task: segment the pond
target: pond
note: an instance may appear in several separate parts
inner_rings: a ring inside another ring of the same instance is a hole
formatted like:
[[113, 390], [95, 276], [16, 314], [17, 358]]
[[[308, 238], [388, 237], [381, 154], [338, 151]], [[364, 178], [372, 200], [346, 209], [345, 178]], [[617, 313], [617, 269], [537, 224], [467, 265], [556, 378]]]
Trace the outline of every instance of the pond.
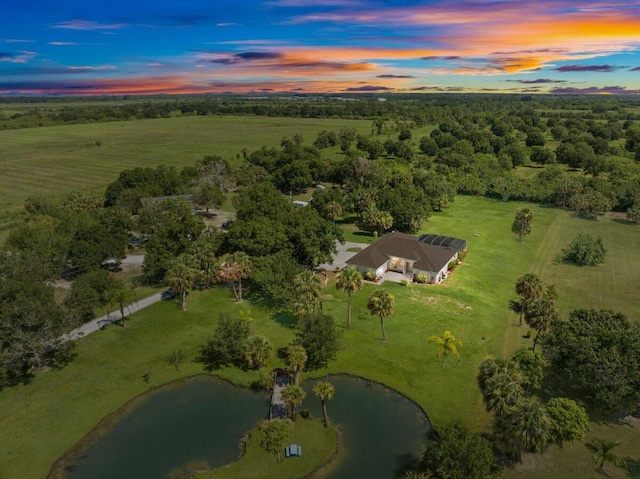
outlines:
[[[370, 479], [394, 479], [409, 465], [414, 463], [419, 457], [425, 437], [430, 431], [431, 427], [422, 410], [412, 402], [396, 392], [379, 384], [348, 376], [331, 376], [326, 379], [335, 386], [335, 398], [327, 402], [327, 411], [332, 422], [339, 425], [342, 432], [345, 454], [341, 463], [325, 479], [349, 479], [359, 477]], [[302, 406], [316, 416], [322, 416], [320, 401], [311, 390], [316, 381], [304, 381], [303, 386], [308, 395]]]
[[[238, 440], [250, 429], [267, 416], [269, 407], [269, 395], [234, 386], [223, 381], [200, 377], [160, 390], [135, 407], [95, 443], [84, 450], [66, 475], [67, 479], [103, 479], [116, 477], [120, 479], [166, 478], [180, 471], [186, 471], [189, 464], [206, 462], [212, 469], [238, 460]], [[346, 376], [333, 376], [328, 379], [336, 388], [336, 397], [328, 403], [329, 417], [342, 429], [345, 453], [341, 460], [326, 477], [333, 479], [364, 477], [371, 479], [394, 479], [403, 467], [418, 458], [420, 446], [431, 427], [422, 411], [413, 403], [397, 393], [378, 384]], [[308, 396], [302, 406], [316, 416], [321, 416], [320, 402], [311, 390], [316, 381], [307, 381], [302, 384]]]
[[205, 377], [199, 377], [156, 392], [125, 416], [108, 432], [92, 446], [85, 450], [72, 471], [67, 474], [67, 479], [129, 479], [164, 478], [175, 472], [186, 469], [188, 464], [207, 462], [212, 469], [236, 461], [238, 457], [238, 444], [243, 435], [268, 415], [269, 395], [234, 386], [227, 382]]

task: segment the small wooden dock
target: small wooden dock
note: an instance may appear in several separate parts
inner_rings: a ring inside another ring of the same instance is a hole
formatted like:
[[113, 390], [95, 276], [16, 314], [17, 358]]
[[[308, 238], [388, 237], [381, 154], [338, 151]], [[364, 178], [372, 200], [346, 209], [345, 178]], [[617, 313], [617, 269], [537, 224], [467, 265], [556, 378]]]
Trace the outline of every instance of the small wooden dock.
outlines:
[[280, 419], [284, 419], [288, 416], [288, 411], [286, 406], [282, 399], [281, 392], [283, 388], [289, 385], [289, 380], [288, 376], [285, 372], [278, 370], [275, 375], [269, 415], [269, 419], [279, 418]]

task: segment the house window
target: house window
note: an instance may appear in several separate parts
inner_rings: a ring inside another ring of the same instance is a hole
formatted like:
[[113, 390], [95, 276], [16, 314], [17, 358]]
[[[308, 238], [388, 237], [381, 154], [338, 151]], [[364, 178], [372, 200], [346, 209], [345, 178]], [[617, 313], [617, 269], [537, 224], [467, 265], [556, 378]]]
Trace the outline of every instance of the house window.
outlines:
[[389, 270], [405, 273], [405, 260], [401, 258], [393, 257], [392, 257], [389, 264]]

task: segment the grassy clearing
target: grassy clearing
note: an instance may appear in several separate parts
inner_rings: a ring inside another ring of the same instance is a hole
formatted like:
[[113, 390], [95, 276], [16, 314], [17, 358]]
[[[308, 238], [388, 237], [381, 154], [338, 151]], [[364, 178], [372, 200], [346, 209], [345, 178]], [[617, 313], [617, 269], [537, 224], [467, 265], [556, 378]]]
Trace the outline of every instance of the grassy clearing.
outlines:
[[217, 478], [232, 479], [294, 479], [305, 477], [328, 462], [336, 451], [338, 434], [335, 427], [325, 428], [320, 418], [303, 419], [298, 416], [289, 444], [304, 444], [302, 457], [286, 458], [282, 452], [282, 461], [278, 463], [275, 455], [265, 452], [258, 444], [260, 436], [259, 430], [252, 430], [249, 434], [245, 455], [237, 462], [223, 468], [204, 473], [196, 474], [195, 479], [213, 479]]
[[[561, 447], [552, 444], [542, 455], [536, 454], [526, 454], [523, 458], [523, 462], [512, 469], [505, 470], [502, 476], [506, 479], [535, 479], [544, 478], [565, 479], [586, 478], [593, 479], [640, 478], [640, 456], [638, 452], [640, 444], [640, 420], [635, 420], [634, 426], [618, 425], [593, 422], [591, 432], [587, 434], [585, 442], [568, 443]], [[592, 462], [593, 453], [584, 444], [595, 438], [601, 438], [611, 441], [617, 440], [622, 443], [611, 452], [625, 459], [628, 466], [626, 470], [617, 468], [609, 464], [604, 466], [604, 474], [597, 471], [597, 465]]]
[[[534, 213], [533, 233], [521, 244], [509, 230], [516, 210], [524, 205], [472, 197], [458, 197], [449, 209], [433, 215], [421, 232], [434, 232], [468, 239], [469, 253], [463, 264], [440, 286], [365, 285], [365, 290], [354, 294], [352, 329], [343, 331], [344, 349], [328, 369], [304, 374], [311, 378], [333, 373], [351, 373], [389, 385], [419, 404], [436, 426], [460, 421], [476, 431], [490, 431], [491, 419], [484, 409], [476, 382], [477, 367], [487, 354], [506, 355], [532, 342], [521, 337], [527, 329], [516, 327], [516, 318], [507, 308], [517, 277], [529, 271], [540, 272], [548, 282], [552, 278], [546, 268], [556, 241], [574, 221], [569, 212], [528, 204]], [[294, 320], [285, 312], [269, 312], [248, 301], [241, 305], [233, 304], [229, 290], [221, 286], [209, 292], [189, 294], [188, 312], [179, 312], [175, 303], [161, 302], [134, 315], [127, 328], [111, 327], [79, 341], [76, 359], [66, 368], [37, 374], [32, 383], [0, 392], [0, 466], [9, 477], [44, 477], [52, 463], [91, 430], [99, 421], [148, 388], [202, 372], [202, 366], [194, 361], [198, 347], [213, 332], [219, 313], [251, 309], [253, 333], [267, 336], [278, 349], [294, 339]], [[568, 477], [573, 464], [585, 460], [584, 446], [574, 445], [533, 459], [544, 461], [530, 472], [530, 477]], [[385, 321], [388, 343], [382, 343], [379, 320], [370, 316], [365, 304], [369, 295], [381, 286], [396, 296], [396, 313]], [[461, 366], [453, 358], [446, 369], [441, 368], [433, 345], [426, 344], [430, 335], [439, 335], [447, 329], [463, 341]], [[325, 309], [342, 329], [346, 324], [346, 297], [331, 280], [324, 291]], [[587, 294], [570, 288], [572, 281], [584, 281], [582, 270], [568, 269], [566, 282], [556, 281], [565, 309], [586, 300]], [[216, 374], [238, 384], [249, 385], [258, 374], [227, 367]], [[609, 219], [592, 223], [620, 238], [637, 227]], [[627, 243], [614, 242], [608, 257], [628, 256], [630, 242], [637, 252], [640, 235], [629, 233]], [[187, 357], [177, 373], [166, 361], [166, 356], [180, 348]], [[603, 307], [620, 285], [603, 281], [599, 293]], [[640, 445], [636, 428], [629, 433], [629, 447]], [[610, 435], [625, 434], [627, 426], [614, 426]], [[151, 371], [150, 387], [140, 378], [145, 370]], [[631, 262], [631, 277], [638, 266], [637, 259]], [[595, 424], [592, 438], [602, 434]], [[273, 359], [268, 366], [281, 366], [279, 360]], [[625, 295], [619, 298], [622, 311]]]
[[[563, 316], [576, 308], [611, 309], [625, 314], [633, 319], [640, 320], [640, 302], [637, 297], [640, 290], [640, 279], [638, 259], [640, 255], [640, 225], [633, 224], [617, 215], [605, 216], [596, 221], [576, 217], [567, 212], [561, 212], [550, 226], [544, 241], [538, 249], [532, 270], [540, 276], [545, 282], [555, 284], [560, 294], [558, 303]], [[564, 262], [561, 257], [562, 251], [579, 233], [587, 233], [601, 236], [608, 252], [604, 264], [593, 267], [582, 267]]]
[[245, 147], [252, 151], [264, 146], [278, 146], [282, 137], [300, 133], [310, 145], [322, 129], [338, 130], [343, 127], [352, 127], [363, 133], [369, 132], [371, 121], [365, 120], [303, 119], [293, 118], [199, 116], [174, 118], [59, 126], [0, 131], [0, 189], [2, 196], [0, 203], [0, 226], [7, 221], [19, 219], [23, 201], [31, 195], [61, 195], [78, 188], [99, 191], [116, 178], [120, 171], [140, 166], [174, 165], [180, 167], [192, 164], [206, 155], [219, 155], [227, 159], [234, 159]]

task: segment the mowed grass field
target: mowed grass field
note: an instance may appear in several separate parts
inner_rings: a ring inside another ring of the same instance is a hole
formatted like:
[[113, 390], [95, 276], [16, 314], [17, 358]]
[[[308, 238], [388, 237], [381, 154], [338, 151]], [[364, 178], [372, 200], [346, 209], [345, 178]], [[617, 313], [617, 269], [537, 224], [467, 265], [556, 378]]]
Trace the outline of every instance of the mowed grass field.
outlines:
[[344, 127], [354, 128], [362, 133], [370, 132], [371, 121], [365, 120], [304, 119], [295, 118], [194, 116], [185, 117], [46, 127], [0, 131], [0, 228], [19, 216], [24, 200], [33, 195], [61, 195], [77, 189], [100, 191], [123, 170], [139, 166], [155, 168], [159, 165], [191, 166], [205, 155], [218, 155], [232, 161], [245, 147], [251, 152], [263, 146], [279, 146], [282, 137], [302, 134], [306, 144], [312, 144], [320, 130], [338, 130]]
[[[336, 290], [332, 280], [323, 291], [325, 308], [342, 331], [344, 348], [326, 370], [303, 374], [308, 378], [334, 373], [348, 373], [379, 381], [403, 393], [422, 407], [435, 426], [460, 422], [477, 431], [491, 431], [492, 419], [484, 410], [476, 380], [478, 364], [488, 355], [504, 356], [532, 343], [522, 337], [527, 327], [516, 327], [517, 317], [507, 309], [517, 277], [529, 271], [540, 272], [547, 281], [554, 267], [552, 251], [559, 235], [572, 236], [573, 221], [579, 221], [563, 210], [528, 205], [534, 212], [533, 232], [521, 244], [509, 230], [516, 210], [526, 205], [472, 197], [458, 197], [449, 209], [433, 215], [421, 230], [467, 238], [470, 252], [462, 265], [440, 286], [366, 285], [364, 290], [353, 294], [353, 317], [351, 329], [346, 331], [346, 295]], [[189, 295], [188, 311], [180, 312], [175, 303], [162, 302], [136, 314], [125, 329], [113, 326], [79, 341], [75, 360], [65, 368], [38, 373], [31, 384], [0, 391], [0, 470], [8, 477], [44, 478], [53, 462], [75, 444], [103, 418], [153, 386], [202, 372], [202, 366], [194, 361], [199, 347], [213, 331], [220, 313], [251, 309], [253, 333], [267, 336], [278, 349], [293, 340], [295, 320], [285, 311], [269, 311], [247, 301], [240, 305], [232, 303], [232, 293], [224, 286]], [[526, 457], [522, 472], [529, 477], [569, 477], [578, 469], [587, 477], [597, 477], [587, 449], [581, 443], [551, 449], [548, 455]], [[634, 225], [605, 220], [581, 223], [616, 237], [627, 237], [629, 243], [613, 242], [608, 258], [623, 256], [638, 268], [638, 258], [626, 255], [630, 247], [640, 248], [640, 238]], [[592, 293], [580, 286], [588, 281], [582, 269], [569, 267], [563, 274], [564, 282], [556, 281], [564, 309], [580, 306]], [[369, 294], [382, 287], [396, 296], [396, 312], [385, 320], [388, 343], [382, 343], [379, 320], [370, 316], [365, 304]], [[618, 451], [622, 456], [637, 457], [640, 443], [637, 431], [625, 426], [595, 425], [590, 437], [619, 438], [626, 442]], [[463, 341], [460, 366], [453, 357], [443, 370], [428, 338], [448, 330]], [[619, 287], [604, 281], [595, 307], [608, 307], [609, 301], [617, 301], [628, 313], [637, 307], [631, 298], [627, 306]], [[238, 384], [249, 385], [258, 374], [227, 367], [215, 373]], [[169, 353], [181, 349], [187, 357], [177, 373], [165, 360]], [[151, 370], [150, 387], [143, 382], [141, 374]], [[506, 477], [519, 477], [520, 471], [505, 470]], [[280, 360], [273, 358], [268, 367], [281, 366]]]

